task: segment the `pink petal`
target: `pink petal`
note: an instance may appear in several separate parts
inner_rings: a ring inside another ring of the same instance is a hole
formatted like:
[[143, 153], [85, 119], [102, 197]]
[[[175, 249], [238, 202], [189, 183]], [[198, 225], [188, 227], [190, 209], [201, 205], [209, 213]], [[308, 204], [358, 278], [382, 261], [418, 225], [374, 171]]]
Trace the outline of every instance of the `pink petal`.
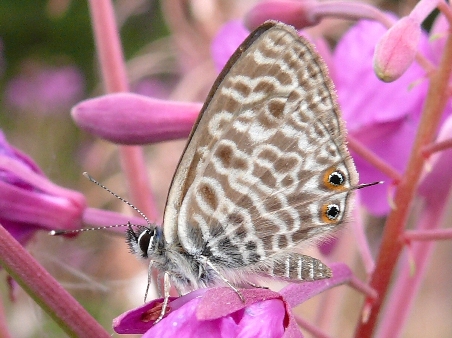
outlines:
[[71, 230], [80, 228], [82, 224], [82, 216], [86, 206], [86, 201], [83, 195], [78, 192], [60, 187], [50, 181], [30, 158], [7, 143], [2, 133], [0, 131], [0, 190], [2, 194], [0, 200], [0, 223], [23, 245], [29, 240], [34, 232], [40, 229], [52, 230], [57, 229]]
[[241, 21], [235, 20], [227, 23], [221, 28], [215, 37], [212, 42], [211, 49], [212, 56], [218, 73], [222, 70], [232, 55], [239, 46], [250, 33]]
[[[84, 209], [84, 205], [62, 196], [52, 196], [34, 191], [26, 190], [0, 181], [0, 191], [2, 191], [2, 197], [0, 200], [0, 214], [2, 219], [27, 224], [33, 227], [50, 230], [55, 229], [76, 229], [81, 228], [82, 216]], [[82, 195], [80, 193], [80, 200], [84, 200]]]
[[338, 285], [346, 283], [350, 281], [353, 275], [349, 267], [342, 263], [330, 264], [333, 274], [331, 278], [319, 280], [311, 282], [301, 283], [291, 283], [279, 292], [292, 308], [306, 301], [316, 295]]
[[[257, 288], [240, 290], [246, 301], [242, 302], [235, 291], [230, 288], [222, 287], [224, 288], [213, 288], [208, 290], [203, 297], [199, 305], [197, 312], [197, 317], [201, 320], [208, 320], [220, 318], [227, 315], [240, 310], [254, 303], [270, 299], [281, 299], [281, 296], [276, 292], [266, 289]], [[224, 304], [219, 308], [218, 303]]]
[[285, 329], [283, 325], [285, 317], [285, 307], [283, 302], [278, 299], [272, 299], [270, 300], [258, 302], [246, 308], [242, 319], [239, 323], [238, 328], [239, 336], [245, 338], [263, 337], [274, 338], [279, 338], [283, 336]]
[[410, 17], [405, 17], [396, 22], [396, 24], [388, 30], [380, 40], [376, 46], [374, 57], [374, 66], [377, 76], [382, 80], [386, 82], [391, 82], [399, 78], [408, 68], [412, 63], [417, 52], [419, 43], [421, 36], [421, 28], [419, 22]]
[[187, 137], [189, 134], [198, 115], [202, 105], [198, 103], [179, 102], [160, 100], [129, 93], [120, 93], [107, 95], [81, 102], [73, 108], [71, 113], [74, 120], [80, 128], [112, 142], [130, 145], [151, 143]]
[[[163, 299], [156, 299], [152, 301], [143, 305], [143, 306], [133, 309], [122, 314], [113, 320], [113, 324], [112, 325], [116, 333], [123, 334], [141, 334], [146, 332], [153, 327], [154, 320], [146, 319], [150, 316], [148, 312], [155, 308], [159, 304], [163, 303]], [[173, 297], [169, 300], [171, 301], [177, 299]]]
[[[334, 52], [335, 68], [335, 76], [334, 81], [336, 85], [340, 104], [344, 118], [347, 122], [347, 129], [351, 132], [361, 129], [368, 129], [368, 127], [377, 123], [384, 123], [394, 121], [409, 115], [420, 114], [426, 91], [426, 83], [412, 87], [412, 85], [424, 77], [425, 71], [415, 63], [409, 69], [398, 81], [391, 83], [382, 83], [374, 74], [371, 60], [373, 56], [375, 45], [386, 30], [379, 22], [359, 21], [340, 40]], [[423, 35], [421, 49], [426, 50], [428, 45], [427, 37]]]
[[[360, 131], [352, 134], [377, 155], [383, 159], [394, 168], [401, 172], [405, 170], [417, 129], [418, 119], [412, 118], [407, 118], [402, 120], [390, 123], [378, 124], [364, 128]], [[351, 152], [360, 175], [360, 181], [365, 182], [384, 181], [384, 184], [380, 184], [367, 189], [361, 189], [359, 193], [361, 197], [361, 201], [368, 211], [374, 215], [381, 216], [386, 214], [391, 210], [388, 201], [388, 185], [392, 183], [392, 180], [362, 158]]]
[[317, 6], [317, 1], [309, 1], [280, 0], [276, 1], [264, 1], [257, 4], [248, 12], [245, 19], [246, 27], [252, 31], [267, 20], [277, 20], [293, 26], [297, 29], [305, 28], [317, 24], [319, 20], [312, 11]]

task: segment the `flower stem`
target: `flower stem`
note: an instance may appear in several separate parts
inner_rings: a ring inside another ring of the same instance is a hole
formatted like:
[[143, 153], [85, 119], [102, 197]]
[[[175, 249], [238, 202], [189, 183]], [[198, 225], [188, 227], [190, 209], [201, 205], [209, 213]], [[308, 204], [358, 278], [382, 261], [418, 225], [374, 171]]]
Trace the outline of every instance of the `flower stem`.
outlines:
[[[431, 242], [423, 243], [413, 243], [411, 249], [416, 269], [416, 273], [412, 275], [412, 268], [408, 261], [402, 263], [400, 268], [398, 277], [393, 286], [390, 296], [391, 306], [387, 306], [381, 315], [382, 320], [378, 332], [378, 337], [401, 337], [405, 324], [410, 312], [409, 311], [415, 300], [415, 296], [426, 274], [433, 251], [435, 243]], [[440, 225], [440, 218], [442, 217], [444, 208], [444, 201], [435, 201], [432, 203], [428, 203], [426, 210], [420, 221], [418, 228], [423, 230], [415, 230], [410, 233], [427, 233], [426, 235], [431, 233], [442, 232], [449, 229], [431, 229]], [[449, 239], [451, 239], [452, 232], [449, 231]], [[407, 232], [403, 237], [407, 238]], [[447, 238], [438, 238], [442, 240]], [[409, 237], [410, 240], [414, 238]]]
[[317, 326], [312, 324], [303, 318], [297, 315], [294, 315], [296, 321], [299, 326], [317, 338], [330, 338], [330, 336], [328, 335], [317, 327]]
[[397, 189], [394, 199], [397, 209], [392, 211], [389, 215], [386, 223], [375, 271], [371, 279], [370, 286], [376, 290], [379, 296], [377, 300], [373, 301], [369, 299], [366, 300], [364, 307], [371, 305], [368, 320], [359, 324], [356, 331], [355, 336], [360, 338], [371, 337], [374, 333], [381, 307], [388, 291], [389, 283], [398, 259], [404, 245], [402, 238], [403, 232], [425, 162], [425, 158], [422, 153], [423, 147], [433, 141], [436, 132], [447, 101], [448, 83], [452, 69], [452, 34], [449, 34], [441, 62], [436, 72], [432, 74], [422, 116], [416, 138], [406, 171]]
[[3, 305], [0, 301], [0, 337], [5, 338], [11, 338], [11, 336], [9, 333], [6, 321], [5, 314], [3, 306]]
[[[125, 64], [120, 41], [119, 33], [117, 28], [112, 4], [110, 0], [89, 0], [96, 46], [101, 67], [104, 84], [107, 93], [124, 92], [129, 91]], [[129, 187], [129, 192], [131, 196], [131, 201], [151, 219], [159, 219], [157, 208], [150, 187], [149, 181], [146, 170], [142, 147], [136, 146], [120, 146], [119, 149], [122, 167], [126, 177]]]
[[96, 320], [56, 281], [0, 224], [0, 264], [9, 274], [49, 315], [69, 336], [80, 337], [111, 337]]
[[427, 145], [423, 148], [423, 152], [424, 156], [429, 156], [436, 152], [442, 151], [447, 149], [452, 148], [452, 138], [439, 142], [434, 143]]
[[389, 177], [396, 183], [401, 181], [402, 177], [398, 171], [369, 149], [355, 138], [349, 134], [347, 138], [349, 148], [355, 152], [369, 163], [373, 165], [376, 168]]
[[451, 240], [452, 238], [452, 229], [435, 229], [433, 230], [413, 230], [405, 232], [404, 237], [405, 240], [412, 241], [430, 241], [447, 240]]

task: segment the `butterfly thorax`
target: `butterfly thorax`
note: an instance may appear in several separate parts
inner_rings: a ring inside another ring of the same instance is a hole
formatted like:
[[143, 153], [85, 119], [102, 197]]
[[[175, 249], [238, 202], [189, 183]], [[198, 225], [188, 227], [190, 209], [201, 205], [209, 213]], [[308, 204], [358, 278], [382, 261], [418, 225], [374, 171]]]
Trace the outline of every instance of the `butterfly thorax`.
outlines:
[[140, 226], [134, 231], [131, 227], [127, 231], [127, 240], [130, 250], [140, 258], [150, 260], [152, 265], [161, 273], [165, 272], [169, 274], [174, 285], [183, 293], [202, 287], [206, 287], [215, 284], [217, 279], [215, 273], [204, 264], [206, 257], [198, 254], [189, 254], [178, 242], [169, 244], [165, 240], [164, 234], [160, 227], [154, 226], [144, 227]]

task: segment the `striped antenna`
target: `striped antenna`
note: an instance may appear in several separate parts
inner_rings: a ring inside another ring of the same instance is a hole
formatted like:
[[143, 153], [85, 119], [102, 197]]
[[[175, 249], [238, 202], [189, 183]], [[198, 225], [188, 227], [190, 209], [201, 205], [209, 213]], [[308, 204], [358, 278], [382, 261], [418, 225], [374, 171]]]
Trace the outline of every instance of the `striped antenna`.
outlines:
[[64, 235], [69, 234], [82, 232], [95, 230], [99, 230], [106, 229], [123, 227], [127, 226], [131, 227], [132, 225], [129, 221], [128, 224], [121, 224], [108, 226], [100, 227], [87, 228], [72, 230], [50, 230], [49, 235], [53, 236]]
[[[126, 204], [135, 210], [135, 211], [142, 216], [148, 225], [149, 226], [153, 226], [145, 214], [139, 209], [131, 203], [125, 199], [121, 197], [99, 182], [92, 177], [86, 172], [83, 172], [83, 176], [84, 176], [91, 181], [108, 192], [112, 195]], [[106, 229], [122, 227], [127, 226], [131, 227], [133, 225], [129, 222], [126, 224], [121, 224], [102, 227], [87, 228], [74, 230], [53, 230], [49, 232], [49, 235], [55, 236], [59, 235], [63, 235], [77, 233], [87, 231]]]

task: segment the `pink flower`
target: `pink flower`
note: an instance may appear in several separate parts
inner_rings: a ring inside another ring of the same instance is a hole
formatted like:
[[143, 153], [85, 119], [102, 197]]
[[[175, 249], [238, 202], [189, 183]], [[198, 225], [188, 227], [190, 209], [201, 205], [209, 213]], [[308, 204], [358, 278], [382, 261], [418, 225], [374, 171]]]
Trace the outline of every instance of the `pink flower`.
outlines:
[[40, 230], [65, 229], [79, 229], [82, 224], [82, 215], [86, 205], [84, 196], [77, 192], [57, 186], [47, 179], [35, 163], [27, 156], [8, 144], [0, 130], [0, 189], [1, 193], [0, 204], [0, 223], [20, 242], [24, 244], [29, 240], [35, 231]]
[[227, 287], [221, 287], [206, 289], [199, 289], [179, 298], [170, 298], [169, 305], [169, 310], [161, 322], [154, 325], [154, 322], [160, 314], [163, 299], [158, 299], [123, 314], [114, 320], [113, 327], [116, 332], [122, 334], [144, 334], [144, 337], [176, 337], [180, 338], [205, 336], [226, 338], [241, 337], [302, 337], [291, 309], [318, 294], [332, 287], [353, 281], [353, 277], [349, 268], [343, 264], [333, 264], [331, 267], [333, 271], [333, 278], [311, 282], [290, 284], [278, 293], [267, 289], [256, 288], [240, 290], [245, 299], [244, 304], [233, 290]]
[[160, 312], [162, 299], [156, 300], [124, 314], [114, 321], [114, 328], [117, 333], [144, 333], [144, 337], [195, 337], [202, 334], [207, 337], [259, 337], [265, 335], [269, 337], [283, 337], [285, 329], [284, 322], [289, 322], [291, 318], [289, 314], [290, 309], [279, 294], [265, 289], [250, 289], [241, 291], [247, 302], [242, 303], [234, 290], [226, 288], [200, 289], [180, 298], [172, 299], [169, 304], [170, 311], [162, 322], [153, 326], [153, 321], [159, 316]]
[[389, 82], [396, 80], [408, 69], [412, 63], [418, 50], [418, 46], [422, 33], [420, 23], [409, 17], [404, 17], [398, 21], [394, 26], [389, 29], [376, 45], [374, 57], [374, 64], [375, 72], [382, 81]]
[[33, 63], [25, 64], [25, 70], [7, 84], [5, 94], [5, 101], [12, 107], [19, 110], [35, 113], [45, 114], [49, 114], [68, 109], [82, 97], [84, 89], [84, 80], [80, 71], [75, 66], [53, 67], [43, 67]]

